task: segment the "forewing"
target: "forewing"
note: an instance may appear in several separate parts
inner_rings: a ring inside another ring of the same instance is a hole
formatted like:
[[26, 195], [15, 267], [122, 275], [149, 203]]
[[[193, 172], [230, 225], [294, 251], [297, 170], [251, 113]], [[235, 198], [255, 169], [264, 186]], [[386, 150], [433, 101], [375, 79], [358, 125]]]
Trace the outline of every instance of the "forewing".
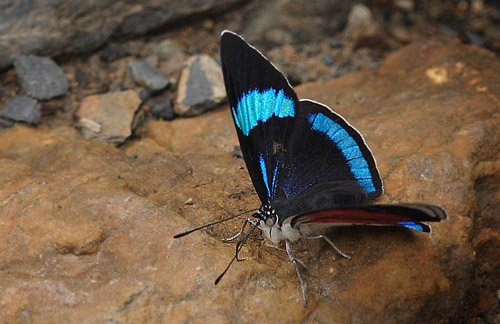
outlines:
[[228, 31], [224, 31], [221, 37], [221, 63], [227, 95], [243, 155], [252, 181], [263, 204], [269, 203], [275, 198], [277, 187], [277, 179], [283, 168], [286, 153], [284, 149], [285, 143], [291, 134], [298, 104], [297, 96], [284, 75], [257, 50], [238, 35]]

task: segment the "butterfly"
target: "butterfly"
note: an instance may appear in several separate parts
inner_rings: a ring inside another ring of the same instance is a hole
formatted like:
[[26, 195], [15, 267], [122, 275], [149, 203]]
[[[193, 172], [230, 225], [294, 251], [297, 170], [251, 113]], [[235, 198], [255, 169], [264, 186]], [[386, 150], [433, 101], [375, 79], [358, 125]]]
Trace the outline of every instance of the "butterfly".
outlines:
[[[294, 265], [301, 287], [304, 305], [307, 305], [305, 284], [300, 272], [298, 262], [292, 252], [291, 243], [303, 238], [323, 238], [344, 257], [350, 258], [337, 248], [329, 238], [321, 233], [326, 228], [341, 225], [388, 225], [405, 227], [422, 232], [430, 232], [430, 227], [422, 222], [435, 222], [447, 219], [447, 212], [440, 206], [416, 203], [392, 204], [372, 204], [383, 192], [383, 185], [375, 160], [362, 135], [341, 116], [325, 105], [312, 100], [304, 99], [300, 100], [287, 79], [264, 55], [234, 32], [224, 31], [221, 35], [220, 50], [221, 64], [227, 96], [244, 160], [261, 205], [251, 217], [246, 219], [240, 231], [229, 240], [241, 236], [236, 248], [236, 255], [216, 281], [220, 280], [234, 260], [238, 260], [238, 253], [250, 234], [257, 228], [261, 229], [267, 238], [275, 245], [284, 240], [287, 253]], [[244, 234], [244, 228], [249, 221], [254, 226]], [[175, 236], [179, 237], [198, 229]]]

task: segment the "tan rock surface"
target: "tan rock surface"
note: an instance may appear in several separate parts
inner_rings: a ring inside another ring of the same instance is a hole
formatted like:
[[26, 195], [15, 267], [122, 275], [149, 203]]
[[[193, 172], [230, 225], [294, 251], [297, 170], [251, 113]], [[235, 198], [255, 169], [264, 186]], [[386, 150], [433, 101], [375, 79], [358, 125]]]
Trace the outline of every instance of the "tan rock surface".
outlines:
[[[171, 323], [200, 322], [227, 323], [250, 322], [275, 323], [447, 323], [465, 319], [474, 312], [477, 283], [475, 279], [476, 261], [485, 262], [491, 244], [498, 244], [498, 217], [483, 213], [477, 206], [499, 203], [498, 182], [486, 182], [483, 190], [477, 190], [476, 181], [499, 176], [499, 135], [500, 62], [491, 52], [444, 38], [417, 42], [391, 55], [379, 69], [354, 73], [338, 79], [305, 85], [298, 89], [299, 96], [327, 103], [361, 131], [376, 157], [386, 187], [383, 202], [417, 201], [441, 204], [449, 211], [450, 220], [434, 226], [432, 235], [394, 228], [349, 227], [332, 231], [331, 238], [352, 260], [341, 259], [324, 242], [308, 241], [295, 245], [296, 254], [309, 268], [304, 274], [308, 287], [309, 307], [304, 309], [295, 272], [285, 252], [266, 246], [265, 242], [253, 236], [241, 254], [247, 261], [235, 263], [218, 286], [212, 284], [234, 254], [234, 243], [224, 243], [219, 240], [239, 230], [239, 221], [229, 222], [176, 240], [171, 237], [179, 232], [259, 205], [242, 159], [233, 158], [231, 153], [237, 141], [228, 108], [194, 118], [148, 123], [146, 136], [122, 150], [81, 137], [76, 130], [67, 127], [35, 129], [19, 125], [0, 134], [0, 314], [0, 323]], [[480, 267], [486, 275], [494, 273], [492, 260]], [[480, 306], [488, 309], [491, 296], [486, 293]], [[492, 199], [478, 196], [496, 192]]]

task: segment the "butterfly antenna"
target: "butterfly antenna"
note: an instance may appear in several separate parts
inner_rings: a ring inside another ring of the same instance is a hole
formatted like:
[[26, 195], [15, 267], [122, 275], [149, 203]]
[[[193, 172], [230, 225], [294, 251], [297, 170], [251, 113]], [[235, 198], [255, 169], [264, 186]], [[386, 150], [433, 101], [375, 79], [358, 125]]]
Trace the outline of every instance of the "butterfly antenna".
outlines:
[[257, 211], [259, 209], [251, 209], [253, 210], [249, 210], [236, 215], [231, 216], [211, 223], [206, 224], [201, 226], [184, 232], [174, 235], [174, 238], [180, 238], [194, 232], [211, 226], [230, 220], [245, 214], [251, 212]]
[[219, 275], [215, 281], [215, 285], [217, 285], [229, 269], [232, 264], [235, 260], [240, 261], [244, 260], [245, 259], [240, 259], [238, 258], [238, 254], [241, 250], [244, 244], [247, 240], [251, 233], [257, 228], [259, 224], [257, 223], [247, 232], [246, 232], [238, 242], [236, 246], [236, 250], [235, 254], [223, 272]]

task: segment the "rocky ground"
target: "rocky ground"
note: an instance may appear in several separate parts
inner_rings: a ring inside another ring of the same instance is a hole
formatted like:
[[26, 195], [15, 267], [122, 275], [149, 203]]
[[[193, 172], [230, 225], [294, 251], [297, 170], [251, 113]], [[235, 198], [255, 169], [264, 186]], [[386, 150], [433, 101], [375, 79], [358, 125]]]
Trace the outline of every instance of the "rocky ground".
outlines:
[[[141, 7], [113, 6], [92, 15], [92, 0], [77, 13], [64, 6], [47, 9], [47, 17], [64, 16], [44, 37], [28, 37], [36, 24], [50, 27], [36, 0], [32, 7], [36, 14], [17, 3], [0, 12], [0, 47], [2, 51], [0, 92], [0, 322], [13, 323], [259, 322], [392, 323], [499, 323], [500, 283], [500, 161], [499, 105], [500, 95], [500, 10], [494, 2], [480, 1], [377, 1], [353, 6], [350, 1], [287, 2], [185, 1], [185, 8], [154, 10], [154, 1]], [[305, 262], [310, 307], [303, 308], [295, 272], [284, 252], [267, 246], [263, 239], [255, 235], [244, 252], [247, 261], [236, 263], [218, 286], [212, 284], [234, 254], [234, 244], [219, 242], [239, 229], [238, 222], [226, 223], [175, 241], [174, 233], [258, 206], [258, 199], [236, 148], [238, 144], [227, 105], [218, 60], [218, 38], [223, 29], [235, 30], [261, 49], [295, 84], [300, 97], [325, 102], [362, 132], [377, 160], [386, 189], [382, 202], [418, 201], [440, 204], [448, 210], [450, 220], [434, 226], [432, 236], [407, 230], [357, 227], [332, 231], [331, 239], [354, 259], [343, 260], [321, 242], [304, 242], [296, 246], [298, 257]], [[85, 38], [75, 27], [87, 21]], [[9, 24], [13, 20], [27, 23]]]

